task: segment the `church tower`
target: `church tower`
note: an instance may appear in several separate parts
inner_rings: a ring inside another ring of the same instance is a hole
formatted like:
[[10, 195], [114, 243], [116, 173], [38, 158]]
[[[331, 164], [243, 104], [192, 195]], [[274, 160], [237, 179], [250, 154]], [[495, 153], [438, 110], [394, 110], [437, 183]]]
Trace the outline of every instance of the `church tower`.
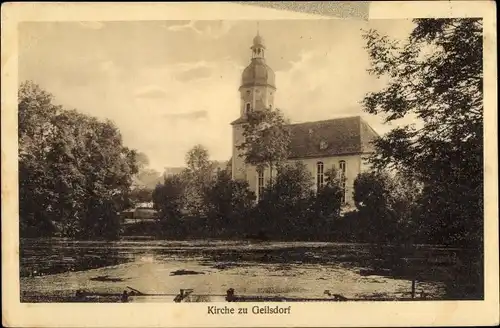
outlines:
[[257, 33], [253, 40], [253, 44], [251, 47], [251, 62], [244, 70], [242, 74], [241, 84], [239, 88], [240, 96], [240, 114], [238, 119], [231, 123], [233, 127], [232, 173], [232, 178], [235, 179], [247, 180], [251, 186], [254, 180], [248, 174], [246, 166], [244, 162], [244, 158], [240, 157], [241, 151], [236, 147], [243, 142], [243, 130], [242, 125], [246, 118], [248, 112], [274, 108], [274, 97], [276, 89], [275, 82], [275, 75], [272, 69], [265, 63], [265, 53], [266, 49], [264, 39]]

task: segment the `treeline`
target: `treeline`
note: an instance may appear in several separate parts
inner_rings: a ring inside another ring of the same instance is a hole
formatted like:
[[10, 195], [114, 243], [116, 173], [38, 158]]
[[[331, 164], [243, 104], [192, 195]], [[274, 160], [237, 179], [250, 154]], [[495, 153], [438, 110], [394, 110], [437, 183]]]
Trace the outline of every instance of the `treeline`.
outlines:
[[119, 212], [131, 205], [129, 195], [133, 177], [138, 171], [136, 152], [123, 146], [120, 132], [111, 121], [102, 122], [93, 117], [79, 113], [75, 110], [66, 110], [54, 104], [52, 95], [42, 89], [37, 85], [29, 81], [21, 84], [18, 92], [19, 142], [19, 207], [20, 233], [21, 237], [31, 237], [54, 236], [78, 238], [117, 238], [121, 230], [121, 222]]
[[161, 235], [176, 238], [199, 238], [203, 237], [222, 238], [242, 238], [314, 240], [326, 237], [325, 228], [336, 219], [340, 218], [341, 202], [341, 179], [335, 171], [328, 172], [324, 187], [316, 193], [312, 190], [313, 179], [303, 163], [288, 164], [284, 163], [279, 165], [275, 179], [269, 181], [257, 203], [255, 193], [250, 190], [246, 181], [232, 180], [230, 169], [216, 171], [210, 161], [207, 150], [199, 144], [187, 154], [187, 167], [185, 171], [177, 175], [166, 177], [164, 183], [158, 185], [153, 193], [154, 206], [159, 212], [158, 221]]
[[354, 242], [384, 244], [405, 244], [424, 243], [457, 244], [455, 239], [451, 239], [446, 226], [436, 226], [425, 214], [427, 196], [423, 184], [399, 173], [393, 173], [380, 170], [361, 173], [354, 182], [353, 198], [355, 207], [342, 204], [342, 176], [333, 169], [325, 172], [324, 186], [316, 191], [313, 187], [314, 180], [304, 164], [300, 162], [279, 164], [275, 178], [268, 182], [259, 200], [245, 181], [232, 180], [230, 169], [216, 171], [209, 159], [208, 151], [199, 144], [187, 154], [187, 169], [179, 174], [166, 177], [163, 183], [157, 185], [153, 193], [154, 206], [158, 211], [157, 227], [153, 229], [159, 237], [176, 239], [197, 238], [284, 240]]

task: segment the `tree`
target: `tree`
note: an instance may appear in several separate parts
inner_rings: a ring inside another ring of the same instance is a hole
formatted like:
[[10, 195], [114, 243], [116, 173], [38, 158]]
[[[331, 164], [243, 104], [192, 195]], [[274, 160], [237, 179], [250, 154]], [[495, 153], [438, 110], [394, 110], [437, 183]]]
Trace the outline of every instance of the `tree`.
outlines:
[[283, 115], [279, 109], [271, 110], [253, 111], [247, 114], [247, 120], [243, 125], [243, 135], [244, 139], [243, 143], [237, 146], [238, 150], [243, 150], [242, 156], [247, 164], [254, 165], [259, 169], [263, 169], [267, 166], [270, 171], [270, 184], [273, 184], [273, 169], [283, 163], [289, 156], [290, 133], [286, 126], [287, 122]]
[[266, 187], [258, 205], [257, 225], [275, 233], [280, 231], [279, 235], [282, 237], [287, 234], [287, 230], [298, 232], [304, 229], [303, 220], [307, 217], [310, 205], [310, 200], [313, 195], [312, 188], [312, 177], [306, 166], [301, 162], [294, 162], [281, 165], [276, 176], [276, 180], [274, 184], [270, 184]]
[[324, 186], [319, 188], [313, 200], [313, 211], [315, 216], [323, 218], [335, 218], [339, 217], [342, 204], [342, 192], [343, 194], [342, 184], [344, 177], [340, 175], [338, 171], [333, 168], [325, 172], [326, 180]]
[[56, 192], [50, 187], [51, 179], [47, 157], [53, 139], [54, 129], [52, 122], [54, 118], [62, 108], [53, 104], [53, 96], [32, 82], [23, 82], [20, 86], [18, 94], [18, 116], [19, 150], [19, 178], [20, 228], [21, 236], [38, 235], [48, 235], [56, 233], [57, 229], [55, 222], [52, 218], [54, 214], [53, 205]]
[[385, 172], [377, 171], [361, 173], [354, 181], [354, 192], [353, 197], [356, 207], [359, 211], [358, 220], [361, 220], [361, 226], [363, 230], [361, 237], [364, 241], [382, 243], [392, 242], [397, 231], [395, 218], [393, 214], [390, 210], [390, 204], [391, 185], [389, 176]]
[[185, 196], [186, 182], [181, 175], [172, 175], [174, 176], [165, 177], [163, 184], [158, 184], [154, 190], [152, 195], [154, 207], [159, 213], [159, 219], [161, 224], [166, 227], [170, 224], [175, 225], [182, 216], [186, 201]]
[[128, 192], [132, 183], [132, 177], [137, 171], [135, 152], [123, 146], [120, 132], [111, 121], [101, 122], [95, 118], [79, 113], [75, 110], [69, 111], [53, 104], [53, 97], [32, 82], [24, 82], [19, 88], [19, 115], [20, 119], [19, 140], [20, 221], [21, 235], [59, 236], [84, 238], [101, 237], [114, 238], [119, 234], [120, 226], [118, 213], [128, 205]]
[[231, 227], [239, 229], [243, 219], [247, 219], [248, 214], [254, 203], [255, 198], [255, 194], [249, 190], [247, 181], [232, 180], [230, 174], [225, 171], [219, 171], [215, 181], [210, 187], [206, 188], [205, 197], [205, 201], [208, 207], [208, 216], [214, 223], [215, 227], [220, 227], [227, 228]]
[[131, 190], [129, 195], [131, 202], [132, 205], [135, 205], [139, 203], [150, 203], [153, 201], [152, 194], [154, 190], [155, 189], [143, 188], [135, 188]]
[[196, 145], [187, 153], [185, 159], [187, 167], [182, 174], [182, 176], [187, 183], [186, 188], [186, 198], [188, 210], [192, 216], [202, 216], [206, 215], [207, 208], [204, 202], [204, 192], [212, 183], [214, 179], [214, 171], [215, 167], [213, 162], [209, 158], [209, 152], [203, 145]]
[[365, 220], [365, 229], [368, 234], [366, 237], [372, 241], [383, 242], [394, 242], [399, 241], [407, 244], [415, 239], [417, 234], [415, 223], [416, 217], [418, 213], [418, 204], [422, 196], [422, 185], [417, 181], [400, 173], [380, 171], [363, 172], [354, 180], [354, 200], [361, 220]]
[[393, 41], [371, 29], [364, 35], [371, 60], [370, 74], [388, 77], [388, 85], [381, 91], [368, 94], [364, 100], [364, 109], [371, 114], [386, 114], [386, 122], [413, 115], [423, 127], [409, 125], [396, 128], [375, 142], [376, 154], [370, 160], [377, 169], [391, 167], [415, 177], [423, 183], [426, 196], [421, 208], [421, 218], [430, 229], [427, 242], [439, 242], [465, 245], [482, 248], [483, 206], [483, 125], [482, 20], [473, 18], [454, 18], [450, 19], [414, 19], [416, 26], [404, 44]]

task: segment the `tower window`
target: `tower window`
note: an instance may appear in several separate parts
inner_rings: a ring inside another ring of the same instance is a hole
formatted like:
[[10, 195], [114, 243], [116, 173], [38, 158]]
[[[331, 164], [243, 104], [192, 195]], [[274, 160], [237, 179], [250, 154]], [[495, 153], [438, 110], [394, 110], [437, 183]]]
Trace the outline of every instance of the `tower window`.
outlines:
[[245, 108], [246, 113], [249, 113], [250, 112], [250, 108], [251, 104], [250, 103], [246, 103]]
[[318, 162], [317, 165], [317, 188], [318, 190], [323, 187], [324, 183], [324, 166], [323, 162]]
[[260, 200], [264, 192], [264, 172], [261, 168], [259, 171], [258, 169], [258, 179], [257, 184], [258, 182], [258, 186], [257, 191], [258, 189], [257, 199]]
[[340, 175], [342, 190], [341, 203], [344, 204], [345, 204], [346, 200], [346, 180], [345, 176], [346, 172], [346, 162], [342, 160], [340, 162], [339, 160], [339, 165]]

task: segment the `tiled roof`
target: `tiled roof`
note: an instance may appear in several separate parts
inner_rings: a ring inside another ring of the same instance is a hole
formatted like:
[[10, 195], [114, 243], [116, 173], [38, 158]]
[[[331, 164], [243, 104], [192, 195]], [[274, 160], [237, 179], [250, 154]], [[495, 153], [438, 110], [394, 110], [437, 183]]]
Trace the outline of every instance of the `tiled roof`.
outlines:
[[[287, 125], [291, 130], [290, 159], [318, 157], [324, 157], [340, 155], [373, 152], [374, 148], [371, 142], [379, 136], [360, 116], [353, 116], [321, 121], [309, 122]], [[239, 118], [230, 124], [240, 124], [246, 121], [244, 118]]]
[[337, 155], [373, 152], [373, 146], [370, 142], [379, 136], [360, 116], [355, 116], [321, 121], [292, 124], [288, 126], [291, 130], [290, 158], [324, 157]]

